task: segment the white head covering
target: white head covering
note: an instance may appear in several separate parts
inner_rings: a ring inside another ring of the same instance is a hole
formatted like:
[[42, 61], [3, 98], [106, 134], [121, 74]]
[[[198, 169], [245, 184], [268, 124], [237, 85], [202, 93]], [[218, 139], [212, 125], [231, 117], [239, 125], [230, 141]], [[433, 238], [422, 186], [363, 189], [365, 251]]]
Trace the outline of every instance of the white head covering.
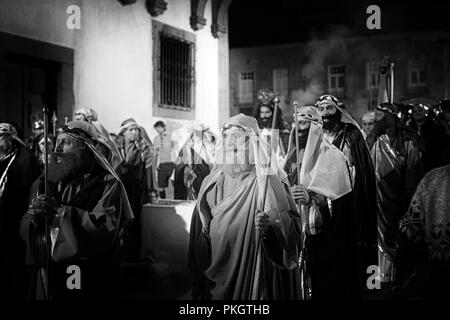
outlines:
[[[317, 109], [311, 106], [306, 106], [298, 109], [297, 115], [299, 120], [307, 121], [311, 122], [306, 146], [300, 171], [300, 183], [305, 186], [307, 190], [315, 192], [332, 200], [338, 199], [352, 190], [350, 175], [345, 156], [343, 152], [323, 138], [322, 119]], [[295, 127], [291, 132], [291, 136], [295, 131]], [[290, 148], [295, 147], [290, 144]]]

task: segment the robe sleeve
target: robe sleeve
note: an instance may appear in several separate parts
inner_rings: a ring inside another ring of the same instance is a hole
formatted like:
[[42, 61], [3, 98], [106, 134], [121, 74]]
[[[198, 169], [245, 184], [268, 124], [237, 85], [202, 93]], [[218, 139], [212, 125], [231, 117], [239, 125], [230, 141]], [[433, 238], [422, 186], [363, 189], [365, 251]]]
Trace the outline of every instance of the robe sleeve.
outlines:
[[298, 264], [299, 246], [301, 242], [301, 222], [299, 214], [295, 206], [295, 203], [290, 194], [289, 187], [285, 184], [285, 191], [290, 205], [290, 209], [286, 211], [278, 211], [276, 216], [273, 211], [268, 213], [271, 218], [268, 232], [264, 238], [264, 249], [268, 258], [281, 267], [290, 270], [294, 269]]
[[423, 241], [425, 237], [425, 218], [422, 200], [423, 184], [422, 182], [417, 189], [412, 199], [407, 212], [403, 218], [400, 222], [400, 232], [409, 240], [416, 242]]
[[422, 156], [420, 150], [416, 147], [412, 141], [406, 141], [407, 158], [406, 163], [405, 186], [405, 191], [406, 201], [409, 202], [413, 195], [417, 186], [424, 175], [424, 171], [422, 161]]
[[[106, 186], [100, 199], [92, 210], [87, 210], [73, 206], [68, 205], [64, 205], [58, 209], [58, 213], [53, 221], [52, 234], [53, 243], [52, 259], [57, 262], [75, 259], [90, 258], [98, 256], [108, 252], [113, 246], [119, 235], [121, 218], [123, 205], [122, 202], [120, 183], [111, 176], [106, 182]], [[28, 212], [23, 218], [21, 222], [21, 236], [28, 245], [32, 244], [37, 231]]]
[[188, 260], [188, 265], [192, 278], [192, 298], [195, 300], [200, 300], [209, 299], [209, 291], [207, 287], [208, 281], [205, 274], [205, 271], [211, 263], [211, 247], [209, 235], [202, 231], [202, 224], [197, 207], [195, 208], [192, 217], [191, 221]]

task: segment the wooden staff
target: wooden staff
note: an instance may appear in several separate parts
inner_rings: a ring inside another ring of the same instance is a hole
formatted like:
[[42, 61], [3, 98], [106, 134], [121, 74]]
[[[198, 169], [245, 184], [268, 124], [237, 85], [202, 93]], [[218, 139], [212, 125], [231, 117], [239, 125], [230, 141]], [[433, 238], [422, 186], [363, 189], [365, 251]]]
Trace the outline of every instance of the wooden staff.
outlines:
[[[252, 296], [252, 300], [256, 300], [260, 298], [259, 294], [261, 285], [261, 270], [262, 250], [261, 241], [262, 235], [260, 230], [256, 235], [256, 246], [257, 258], [253, 273], [254, 274]], [[269, 164], [268, 169], [270, 169], [272, 164], [272, 153], [273, 133], [276, 123], [278, 108], [279, 98], [275, 96], [274, 100], [275, 104], [272, 122], [272, 125], [270, 137], [270, 141], [268, 153], [269, 159]], [[264, 211], [265, 204], [267, 196], [267, 192], [269, 180], [269, 170], [268, 170], [265, 181], [263, 195], [262, 208], [259, 210]]]
[[[302, 279], [301, 284], [302, 296], [305, 301], [307, 299], [309, 290], [307, 282], [307, 277], [308, 277], [306, 269], [306, 263], [305, 259], [306, 257], [306, 250], [305, 246], [306, 242], [306, 228], [303, 227], [304, 223], [302, 220], [302, 228], [301, 240], [302, 246], [300, 254], [299, 265]], [[297, 181], [297, 185], [299, 186], [301, 185], [300, 172], [300, 165], [301, 161], [300, 156], [298, 132], [298, 126], [299, 124], [297, 114], [298, 116], [298, 105], [296, 101], [294, 101], [294, 115], [295, 131], [296, 153], [296, 159]], [[302, 206], [298, 200], [297, 204], [300, 212], [303, 221], [305, 216], [302, 213]]]
[[53, 131], [53, 136], [56, 137], [56, 131], [57, 123], [57, 119], [55, 111], [53, 111], [52, 119]]
[[[44, 265], [41, 269], [41, 275], [43, 282], [43, 287], [45, 298], [46, 300], [50, 300], [49, 289], [49, 263], [51, 252], [50, 224], [50, 220], [46, 214], [45, 219], [45, 258]], [[44, 133], [44, 194], [46, 198], [50, 198], [48, 183], [49, 179], [48, 178], [48, 110], [44, 105], [43, 111]]]

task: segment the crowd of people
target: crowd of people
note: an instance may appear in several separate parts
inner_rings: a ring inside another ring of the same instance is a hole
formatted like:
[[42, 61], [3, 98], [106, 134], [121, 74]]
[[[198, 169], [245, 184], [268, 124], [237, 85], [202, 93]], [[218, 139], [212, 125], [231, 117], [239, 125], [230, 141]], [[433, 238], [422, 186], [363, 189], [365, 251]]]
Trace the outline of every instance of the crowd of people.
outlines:
[[[376, 281], [392, 285], [394, 296], [400, 298], [442, 297], [449, 282], [450, 186], [450, 100], [441, 101], [438, 111], [417, 103], [406, 112], [393, 103], [383, 103], [362, 118], [362, 126], [351, 116], [344, 104], [331, 94], [322, 95], [308, 105], [296, 106], [292, 116], [292, 126], [283, 120], [277, 97], [270, 89], [261, 89], [258, 94], [254, 117], [239, 114], [225, 121], [218, 137], [204, 124], [168, 133], [165, 122], [157, 121], [154, 125], [157, 135], [151, 139], [142, 125], [132, 118], [123, 121], [116, 135], [107, 131], [92, 108], [82, 108], [75, 111], [73, 119], [60, 127], [55, 135], [44, 133], [42, 121], [35, 123], [32, 136], [22, 141], [13, 125], [0, 122], [0, 289], [3, 297], [38, 299], [70, 299], [100, 296], [117, 297], [120, 264], [124, 261], [152, 261], [152, 257], [141, 257], [141, 210], [144, 203], [156, 204], [167, 196], [169, 187], [175, 199], [196, 201], [191, 224], [189, 248], [189, 269], [193, 278], [192, 295], [193, 299], [362, 299], [370, 297], [368, 267], [379, 266]], [[82, 290], [70, 290], [66, 284], [68, 268], [74, 264], [83, 270]]]

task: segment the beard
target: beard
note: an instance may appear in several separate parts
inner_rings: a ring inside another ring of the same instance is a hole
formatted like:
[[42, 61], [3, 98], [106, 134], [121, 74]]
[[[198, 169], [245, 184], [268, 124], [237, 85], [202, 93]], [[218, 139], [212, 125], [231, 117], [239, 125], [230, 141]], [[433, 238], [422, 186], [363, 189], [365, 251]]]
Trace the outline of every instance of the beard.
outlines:
[[[332, 131], [335, 127], [340, 121], [341, 120], [341, 116], [340, 112], [336, 112], [335, 114], [327, 116], [322, 118], [323, 120], [323, 129], [328, 131]], [[328, 121], [324, 121], [327, 119], [328, 119]]]
[[274, 117], [270, 117], [268, 118], [258, 118], [258, 124], [261, 129], [267, 128], [271, 128], [272, 126], [272, 118]]
[[49, 181], [53, 183], [66, 182], [80, 174], [82, 171], [82, 165], [80, 157], [73, 153], [53, 153], [51, 155], [50, 162], [48, 168], [48, 177]]
[[298, 143], [299, 141], [299, 149], [304, 149], [306, 146], [308, 140], [309, 134], [309, 128], [301, 130], [297, 131], [299, 132]]

